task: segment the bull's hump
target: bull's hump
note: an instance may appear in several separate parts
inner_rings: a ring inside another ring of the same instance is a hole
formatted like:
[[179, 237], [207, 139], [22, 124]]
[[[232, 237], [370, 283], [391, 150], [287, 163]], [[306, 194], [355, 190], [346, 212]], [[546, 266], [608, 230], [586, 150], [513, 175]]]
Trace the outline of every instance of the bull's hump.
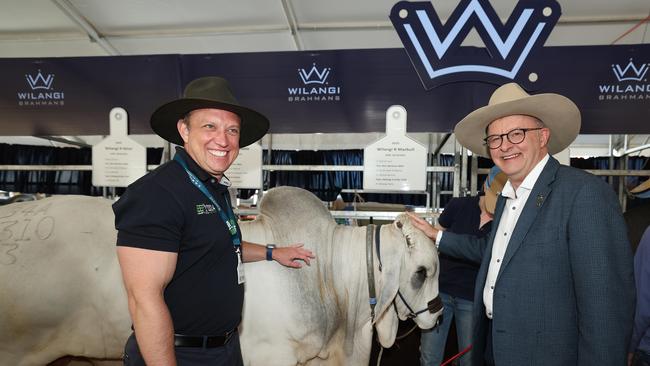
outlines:
[[[273, 188], [268, 191], [263, 197], [260, 203], [260, 213], [273, 219], [274, 222], [280, 222], [284, 219], [289, 220], [289, 218], [303, 217], [308, 218], [311, 223], [316, 224], [320, 222], [329, 224], [333, 222], [333, 218], [321, 200], [310, 192], [301, 188], [284, 186]], [[295, 222], [293, 224], [299, 224]]]

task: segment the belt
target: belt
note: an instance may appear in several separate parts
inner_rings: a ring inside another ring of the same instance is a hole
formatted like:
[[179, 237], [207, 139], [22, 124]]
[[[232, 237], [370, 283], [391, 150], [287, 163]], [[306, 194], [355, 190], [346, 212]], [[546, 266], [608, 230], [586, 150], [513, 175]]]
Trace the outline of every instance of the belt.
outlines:
[[236, 333], [237, 329], [228, 332], [224, 335], [208, 336], [193, 336], [178, 334], [174, 334], [174, 346], [179, 347], [190, 347], [213, 348], [220, 347], [226, 345], [231, 339], [232, 335]]

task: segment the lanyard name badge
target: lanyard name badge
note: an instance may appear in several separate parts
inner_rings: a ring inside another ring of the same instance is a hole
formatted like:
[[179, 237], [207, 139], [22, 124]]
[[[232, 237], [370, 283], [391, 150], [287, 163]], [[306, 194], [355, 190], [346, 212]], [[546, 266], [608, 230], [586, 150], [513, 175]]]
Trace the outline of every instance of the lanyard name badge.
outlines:
[[[190, 171], [184, 159], [177, 153], [174, 158], [183, 168], [186, 172], [190, 180], [213, 204], [216, 208], [221, 219], [227, 227], [231, 237], [236, 255], [238, 260], [237, 269], [238, 284], [244, 283], [245, 279], [242, 259], [241, 250], [241, 240], [237, 228], [235, 219], [231, 209], [228, 210], [228, 216], [216, 201], [205, 185]], [[226, 204], [229, 209], [228, 199], [225, 199]]]

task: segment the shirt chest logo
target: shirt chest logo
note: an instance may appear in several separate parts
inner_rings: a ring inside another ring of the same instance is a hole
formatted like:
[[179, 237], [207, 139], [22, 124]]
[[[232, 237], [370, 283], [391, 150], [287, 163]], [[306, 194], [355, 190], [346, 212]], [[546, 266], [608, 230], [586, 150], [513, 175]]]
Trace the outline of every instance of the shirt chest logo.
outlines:
[[201, 215], [212, 214], [216, 213], [216, 209], [214, 205], [212, 204], [197, 204], [196, 207], [196, 211], [197, 215]]

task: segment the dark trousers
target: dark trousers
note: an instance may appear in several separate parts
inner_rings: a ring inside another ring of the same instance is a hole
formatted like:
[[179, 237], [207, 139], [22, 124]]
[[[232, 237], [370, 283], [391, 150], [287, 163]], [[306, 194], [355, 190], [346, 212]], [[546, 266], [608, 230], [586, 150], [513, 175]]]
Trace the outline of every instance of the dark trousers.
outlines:
[[[178, 366], [243, 366], [239, 339], [239, 335], [236, 331], [224, 346], [212, 348], [192, 347], [175, 347], [175, 352]], [[146, 365], [141, 354], [134, 334], [132, 334], [128, 339], [125, 346], [124, 357], [123, 355], [124, 366], [144, 366]]]
[[650, 353], [640, 349], [637, 349], [634, 354], [631, 366], [650, 366]]
[[491, 319], [488, 319], [487, 321], [488, 327], [487, 325], [486, 344], [485, 352], [484, 356], [485, 366], [495, 366], [494, 355], [493, 350], [492, 323], [493, 323]]

